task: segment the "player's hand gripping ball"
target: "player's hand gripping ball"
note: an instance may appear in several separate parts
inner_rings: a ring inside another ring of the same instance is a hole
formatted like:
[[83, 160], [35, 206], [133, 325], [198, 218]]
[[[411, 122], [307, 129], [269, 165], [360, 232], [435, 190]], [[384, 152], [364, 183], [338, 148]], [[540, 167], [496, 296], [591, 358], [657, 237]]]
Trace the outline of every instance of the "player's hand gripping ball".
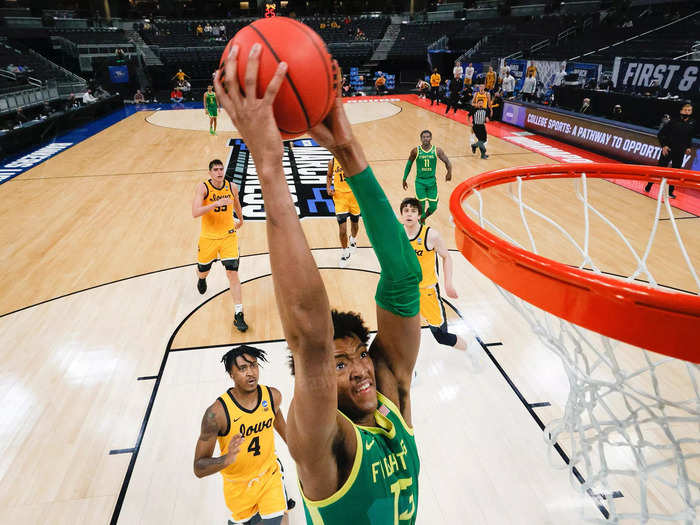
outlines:
[[237, 69], [239, 83], [242, 91], [249, 53], [254, 43], [262, 45], [257, 85], [257, 97], [262, 98], [279, 62], [287, 62], [288, 69], [273, 106], [274, 117], [283, 139], [291, 138], [302, 134], [322, 122], [329, 112], [337, 95], [338, 83], [337, 67], [320, 36], [306, 25], [286, 17], [273, 17], [257, 20], [241, 29], [228, 43], [223, 53], [219, 67], [222, 75], [224, 74], [223, 64], [234, 44], [239, 46]]

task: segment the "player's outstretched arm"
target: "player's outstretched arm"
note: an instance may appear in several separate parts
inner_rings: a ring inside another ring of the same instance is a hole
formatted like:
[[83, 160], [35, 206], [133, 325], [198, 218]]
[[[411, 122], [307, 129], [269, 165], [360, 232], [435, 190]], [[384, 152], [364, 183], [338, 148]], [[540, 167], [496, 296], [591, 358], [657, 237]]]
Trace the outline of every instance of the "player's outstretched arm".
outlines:
[[414, 162], [417, 157], [417, 148], [413, 148], [410, 153], [404, 170], [404, 174], [402, 184], [404, 190], [407, 190], [408, 186], [407, 182], [406, 182], [411, 170], [412, 166]]
[[452, 165], [450, 160], [441, 148], [436, 148], [436, 153], [438, 157], [445, 165], [447, 171], [446, 176], [446, 181], [450, 181], [452, 178]]
[[426, 241], [428, 245], [433, 247], [434, 251], [440, 256], [443, 262], [443, 271], [446, 295], [451, 298], [459, 298], [453, 284], [453, 261], [444, 241], [438, 231], [431, 227], [428, 231], [428, 237]]
[[293, 353], [296, 378], [293, 399], [290, 407], [286, 428], [287, 443], [305, 481], [304, 473], [313, 468], [314, 478], [331, 485], [337, 481], [337, 468], [332, 447], [339, 429], [337, 406], [337, 394], [332, 325], [329, 303], [321, 277], [306, 241], [285, 178], [282, 166], [283, 144], [274, 118], [272, 105], [286, 72], [286, 63], [280, 63], [262, 99], [255, 96], [261, 46], [255, 43], [248, 58], [244, 89], [250, 96], [243, 95], [237, 79], [237, 46], [233, 46], [231, 54], [225, 62], [225, 81], [217, 74], [214, 81], [217, 95], [253, 156], [261, 185], [266, 213], [266, 224], [276, 302], [287, 344]]
[[347, 180], [360, 207], [367, 233], [382, 270], [376, 294], [378, 331], [369, 353], [375, 362], [377, 388], [399, 406], [405, 418], [410, 425], [410, 410], [409, 393], [411, 378], [417, 355], [420, 337], [419, 310], [419, 283], [421, 279], [421, 270], [414, 251], [385, 194], [367, 163], [361, 146], [354, 137], [339, 95], [325, 122], [311, 130], [310, 134], [318, 143], [331, 151], [344, 169]]

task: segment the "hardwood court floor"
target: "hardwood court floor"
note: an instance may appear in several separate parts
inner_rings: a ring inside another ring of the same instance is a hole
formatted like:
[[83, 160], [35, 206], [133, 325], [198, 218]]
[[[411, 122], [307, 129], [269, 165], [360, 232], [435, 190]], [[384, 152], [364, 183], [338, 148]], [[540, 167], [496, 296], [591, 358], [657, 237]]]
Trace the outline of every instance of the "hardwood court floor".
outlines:
[[[0, 253], [7, 266], [0, 278], [0, 342], [0, 523], [107, 523], [113, 520], [123, 524], [225, 523], [226, 514], [218, 476], [197, 480], [190, 468], [202, 410], [230, 384], [218, 360], [229, 344], [254, 341], [271, 353], [260, 379], [281, 389], [286, 413], [293, 385], [285, 367], [286, 353], [272, 293], [264, 223], [247, 221], [240, 234], [244, 304], [251, 329], [243, 336], [231, 328], [232, 306], [222, 268], [214, 266], [205, 297], [196, 293], [193, 263], [200, 221], [191, 218], [190, 207], [194, 184], [206, 177], [206, 164], [212, 157], [227, 158], [229, 132], [210, 137], [200, 111], [139, 112], [0, 187]], [[469, 357], [440, 347], [424, 330], [413, 395], [415, 424], [422, 456], [420, 523], [579, 523], [581, 510], [596, 516], [594, 501], [574, 492], [564, 471], [551, 469], [542, 432], [491, 359], [476, 345]], [[455, 249], [447, 203], [451, 191], [464, 179], [485, 170], [554, 161], [497, 138], [489, 139], [489, 161], [482, 161], [468, 152], [465, 126], [401, 101], [390, 105], [350, 104], [365, 118], [354, 127], [393, 206], [408, 194], [400, 188], [403, 168], [410, 149], [418, 144], [418, 132], [427, 128], [453, 161], [454, 181], [445, 183], [442, 163], [438, 167], [441, 205], [431, 223]], [[545, 422], [561, 414], [569, 384], [558, 363], [488, 281], [454, 250], [455, 282], [460, 298], [452, 302], [464, 319], [449, 311], [452, 327], [465, 333], [471, 326], [484, 343], [504, 343], [490, 351], [528, 402], [551, 401], [552, 407], [537, 409]], [[379, 267], [361, 228], [360, 247], [348, 269], [340, 270], [336, 222], [332, 218], [301, 221], [333, 304], [362, 312], [371, 329], [375, 328], [373, 293]], [[602, 209], [610, 210], [637, 244], [642, 243], [654, 208], [652, 200], [606, 182], [597, 182], [591, 190]], [[528, 197], [577, 230], [581, 227], [569, 210], [578, 202], [567, 184], [528, 185]], [[655, 255], [651, 267], [676, 287], [691, 289], [693, 284], [675, 254], [669, 221], [664, 221], [657, 242], [666, 257]], [[604, 238], [592, 249], [606, 271], [623, 273], [630, 265]], [[487, 203], [502, 223], [517, 228], [517, 217], [503, 192], [495, 191]], [[700, 245], [697, 219], [678, 221], [689, 252], [697, 261]], [[559, 238], [544, 231], [543, 251], [566, 260], [574, 260]], [[293, 465], [282, 442], [277, 441], [292, 493], [296, 491]], [[303, 523], [299, 506], [291, 515], [293, 524]], [[376, 106], [375, 121], [366, 118]]]

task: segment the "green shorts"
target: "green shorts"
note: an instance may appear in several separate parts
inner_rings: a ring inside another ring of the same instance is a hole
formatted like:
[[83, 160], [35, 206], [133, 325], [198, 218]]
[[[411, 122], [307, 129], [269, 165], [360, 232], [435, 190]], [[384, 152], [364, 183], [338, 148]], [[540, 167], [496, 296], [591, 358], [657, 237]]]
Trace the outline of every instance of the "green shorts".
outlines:
[[416, 196], [418, 200], [422, 202], [427, 201], [438, 201], [438, 190], [437, 185], [435, 181], [431, 181], [427, 184], [420, 182], [416, 179], [415, 186]]
[[218, 107], [216, 106], [207, 106], [207, 112], [211, 118], [216, 117], [217, 117], [218, 113]]

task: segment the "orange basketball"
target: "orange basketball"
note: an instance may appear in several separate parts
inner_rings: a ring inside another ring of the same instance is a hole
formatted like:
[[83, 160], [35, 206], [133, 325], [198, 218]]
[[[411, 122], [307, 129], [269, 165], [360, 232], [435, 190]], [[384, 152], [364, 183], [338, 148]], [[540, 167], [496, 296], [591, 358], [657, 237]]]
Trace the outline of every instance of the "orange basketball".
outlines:
[[257, 90], [258, 97], [262, 97], [279, 63], [283, 61], [288, 64], [286, 77], [281, 86], [274, 103], [274, 116], [283, 138], [290, 138], [302, 134], [321, 122], [327, 115], [337, 94], [337, 70], [323, 40], [319, 35], [306, 25], [286, 17], [271, 17], [257, 20], [240, 30], [229, 42], [222, 56], [220, 68], [234, 43], [239, 46], [237, 71], [240, 85], [243, 86], [249, 51], [256, 42], [262, 45]]

